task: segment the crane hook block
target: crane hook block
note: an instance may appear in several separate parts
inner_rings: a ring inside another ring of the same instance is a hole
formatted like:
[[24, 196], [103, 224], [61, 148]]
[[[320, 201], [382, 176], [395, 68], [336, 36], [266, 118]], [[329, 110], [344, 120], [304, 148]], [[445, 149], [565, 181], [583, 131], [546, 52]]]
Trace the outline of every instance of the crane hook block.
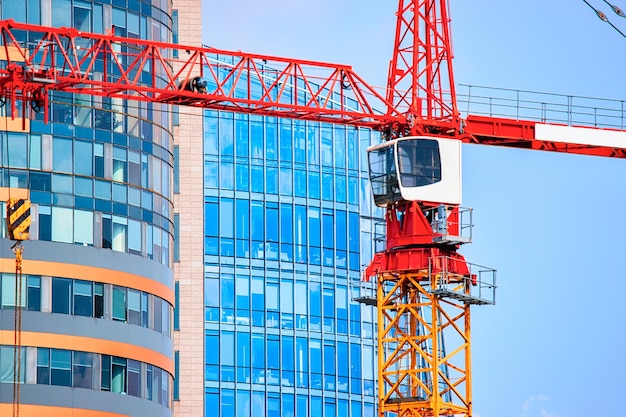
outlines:
[[29, 236], [29, 230], [31, 222], [30, 209], [31, 204], [29, 200], [25, 199], [12, 198], [7, 201], [7, 213], [6, 217], [7, 221], [7, 227], [10, 239], [16, 241], [28, 240]]

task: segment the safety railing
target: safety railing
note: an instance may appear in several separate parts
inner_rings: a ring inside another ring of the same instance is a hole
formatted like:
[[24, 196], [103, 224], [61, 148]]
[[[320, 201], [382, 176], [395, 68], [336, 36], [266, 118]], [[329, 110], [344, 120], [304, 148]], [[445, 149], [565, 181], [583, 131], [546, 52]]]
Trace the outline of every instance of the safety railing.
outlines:
[[434, 242], [464, 243], [471, 243], [472, 239], [473, 220], [472, 217], [472, 208], [459, 207], [454, 211], [450, 211], [443, 205], [433, 208], [427, 208], [424, 212], [427, 219], [430, 219], [432, 230], [435, 235]]
[[458, 259], [445, 256], [429, 258], [430, 292], [439, 296], [458, 300], [467, 304], [495, 304], [496, 278], [496, 270], [482, 266], [465, 262]]
[[386, 230], [387, 232], [386, 224], [386, 220], [383, 218], [372, 218], [373, 222], [373, 229], [374, 251], [376, 253], [381, 252], [386, 249], [387, 239]]
[[524, 90], [505, 89], [461, 84], [457, 92], [457, 101], [459, 110], [465, 115], [478, 115], [561, 124], [571, 126], [585, 126], [597, 128], [610, 128], [623, 130], [626, 126], [626, 105], [624, 100], [616, 100], [579, 96], [546, 93]]
[[352, 296], [352, 301], [365, 304], [371, 306], [377, 306], [377, 281], [375, 276], [369, 281], [365, 281], [358, 279], [353, 279], [349, 280], [350, 292]]

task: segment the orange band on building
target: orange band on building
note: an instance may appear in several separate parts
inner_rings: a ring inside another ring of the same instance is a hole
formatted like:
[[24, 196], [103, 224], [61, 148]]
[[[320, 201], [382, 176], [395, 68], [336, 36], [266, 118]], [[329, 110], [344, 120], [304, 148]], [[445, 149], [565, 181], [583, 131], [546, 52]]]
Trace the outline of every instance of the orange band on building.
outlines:
[[[128, 415], [109, 412], [92, 410], [61, 407], [46, 406], [42, 405], [20, 404], [19, 409], [20, 417], [132, 417]], [[12, 404], [8, 404], [0, 404], [0, 416], [10, 416], [13, 411]]]
[[[174, 305], [174, 292], [170, 287], [154, 280], [141, 276], [124, 272], [90, 266], [34, 260], [24, 259], [22, 265], [22, 272], [26, 274], [70, 278], [92, 281], [132, 288], [150, 293], [159, 297]], [[0, 272], [9, 273], [15, 273], [15, 261], [12, 259], [2, 258], [0, 261]]]
[[[18, 188], [0, 187], [0, 200], [6, 202], [10, 198], [29, 199], [29, 189], [23, 188]], [[0, 122], [0, 129], [5, 126]], [[0, 118], [0, 121], [2, 121], [2, 118]]]
[[[21, 331], [21, 342], [23, 346], [29, 346], [71, 350], [98, 353], [132, 359], [147, 363], [163, 369], [172, 375], [174, 374], [174, 369], [173, 360], [165, 355], [147, 348], [126, 343], [80, 336], [33, 332]], [[0, 345], [14, 345], [14, 330], [0, 330]]]

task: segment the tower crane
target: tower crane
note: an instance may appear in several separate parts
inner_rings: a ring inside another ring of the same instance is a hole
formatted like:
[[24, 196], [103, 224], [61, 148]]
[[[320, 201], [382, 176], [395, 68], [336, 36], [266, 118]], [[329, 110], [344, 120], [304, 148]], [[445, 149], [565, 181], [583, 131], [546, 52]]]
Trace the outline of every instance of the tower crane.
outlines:
[[462, 118], [457, 107], [447, 0], [399, 0], [394, 46], [386, 92], [381, 94], [358, 75], [350, 66], [126, 38], [105, 34], [84, 33], [72, 28], [53, 28], [0, 20], [0, 94], [11, 117], [26, 120], [39, 110], [43, 121], [49, 122], [50, 93], [59, 91], [142, 102], [159, 103], [334, 123], [377, 130], [386, 141], [369, 149], [370, 176], [375, 203], [384, 208], [387, 230], [385, 250], [377, 254], [364, 272], [364, 280], [375, 288], [375, 297], [360, 300], [376, 306], [378, 321], [378, 415], [414, 416], [472, 415], [470, 306], [495, 303], [495, 270], [470, 264], [459, 252], [461, 245], [472, 240], [464, 233], [471, 228], [470, 210], [461, 206], [461, 143], [468, 143], [620, 158], [626, 157], [626, 133], [615, 130], [598, 130], [524, 120], [472, 115]]

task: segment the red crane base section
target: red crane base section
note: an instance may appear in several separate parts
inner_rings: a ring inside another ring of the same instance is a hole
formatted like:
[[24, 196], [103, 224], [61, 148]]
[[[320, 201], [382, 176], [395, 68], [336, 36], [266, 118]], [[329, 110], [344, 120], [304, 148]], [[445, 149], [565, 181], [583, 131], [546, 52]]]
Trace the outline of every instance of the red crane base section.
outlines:
[[[430, 270], [430, 273], [444, 271], [460, 276], [469, 276], [469, 268], [463, 256], [457, 252], [460, 245], [451, 243], [438, 243], [436, 239], [441, 238], [442, 234], [433, 229], [436, 220], [427, 218], [426, 212], [433, 213], [433, 206], [414, 202], [401, 202], [387, 209], [387, 229], [386, 250], [376, 254], [364, 273], [364, 279], [368, 280], [373, 276], [382, 274]], [[452, 207], [447, 210], [446, 225], [445, 230], [449, 231], [451, 235], [459, 235], [458, 207]]]
[[370, 277], [382, 274], [404, 273], [422, 271], [429, 271], [435, 273], [444, 271], [451, 274], [468, 277], [470, 273], [465, 258], [460, 254], [453, 250], [448, 250], [434, 247], [432, 248], [410, 248], [376, 253], [372, 261], [365, 271], [365, 279], [369, 281]]

